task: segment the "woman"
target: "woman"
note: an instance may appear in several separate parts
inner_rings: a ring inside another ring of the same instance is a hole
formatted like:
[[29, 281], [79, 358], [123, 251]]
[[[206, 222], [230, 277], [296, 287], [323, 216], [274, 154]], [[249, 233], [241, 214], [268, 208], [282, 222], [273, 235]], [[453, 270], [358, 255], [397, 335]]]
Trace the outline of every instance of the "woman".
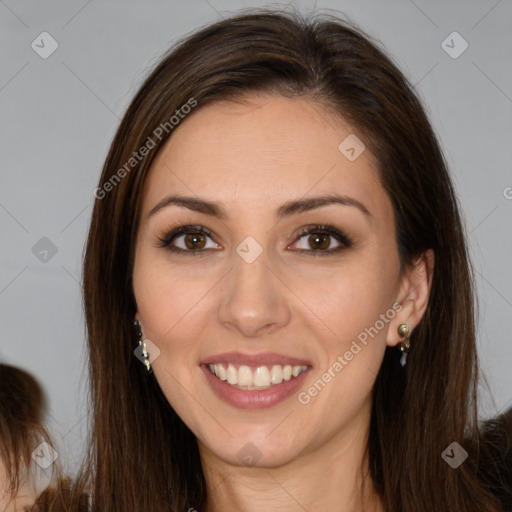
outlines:
[[[0, 511], [5, 512], [18, 512], [28, 510], [36, 512], [44, 510], [63, 511], [65, 504], [69, 498], [69, 490], [70, 480], [61, 476], [63, 471], [59, 465], [58, 454], [43, 423], [45, 400], [43, 391], [34, 377], [24, 370], [10, 365], [0, 364]], [[85, 498], [82, 498], [82, 510], [85, 510]]]
[[[474, 286], [458, 204], [439, 144], [413, 88], [379, 44], [357, 27], [334, 17], [317, 17], [311, 20], [274, 11], [257, 11], [222, 20], [184, 39], [162, 59], [134, 97], [113, 140], [98, 186], [84, 262], [84, 298], [89, 340], [93, 420], [90, 456], [77, 483], [77, 493], [90, 484], [94, 511], [316, 510], [438, 512], [503, 511], [508, 490], [502, 473], [481, 463], [502, 458], [503, 426], [484, 442], [475, 401], [478, 377], [473, 304]], [[499, 475], [500, 489], [492, 484]]]
[[42, 390], [36, 380], [28, 373], [18, 368], [4, 364], [0, 364], [0, 510], [5, 511], [21, 510], [24, 506], [32, 505], [41, 489], [37, 489], [36, 480], [30, 470], [34, 468], [31, 454], [45, 437], [45, 432], [41, 424], [44, 402]]

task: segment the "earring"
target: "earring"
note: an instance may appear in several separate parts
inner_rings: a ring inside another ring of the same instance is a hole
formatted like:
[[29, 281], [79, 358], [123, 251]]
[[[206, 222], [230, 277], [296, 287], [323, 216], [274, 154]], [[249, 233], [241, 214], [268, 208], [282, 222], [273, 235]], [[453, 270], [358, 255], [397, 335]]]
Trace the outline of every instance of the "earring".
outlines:
[[409, 338], [410, 340], [409, 328], [407, 324], [400, 324], [398, 328], [398, 333], [402, 338], [400, 349], [402, 351], [402, 355], [400, 359], [400, 363], [404, 368], [406, 365], [407, 354], [410, 347], [410, 343]]
[[134, 322], [135, 329], [136, 328], [139, 346], [142, 346], [142, 354], [144, 358], [144, 363], [149, 373], [152, 373], [152, 371], [150, 363], [146, 345], [145, 340], [143, 340], [143, 336], [140, 322], [136, 319]]

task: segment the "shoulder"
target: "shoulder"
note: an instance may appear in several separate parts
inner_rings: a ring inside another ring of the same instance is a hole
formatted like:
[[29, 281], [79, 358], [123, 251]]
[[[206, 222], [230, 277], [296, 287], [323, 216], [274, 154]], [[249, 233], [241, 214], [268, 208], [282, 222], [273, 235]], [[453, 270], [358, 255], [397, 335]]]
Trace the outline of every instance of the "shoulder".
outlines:
[[481, 438], [482, 444], [479, 458], [478, 471], [481, 478], [494, 490], [496, 495], [502, 503], [504, 512], [512, 512], [512, 407], [503, 413], [484, 422], [481, 428]]

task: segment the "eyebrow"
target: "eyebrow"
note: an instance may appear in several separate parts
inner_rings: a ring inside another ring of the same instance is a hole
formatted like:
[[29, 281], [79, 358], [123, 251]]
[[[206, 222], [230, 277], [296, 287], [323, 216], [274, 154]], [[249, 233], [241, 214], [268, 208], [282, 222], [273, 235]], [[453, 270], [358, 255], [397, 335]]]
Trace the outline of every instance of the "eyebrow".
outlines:
[[[333, 204], [337, 204], [354, 207], [358, 209], [366, 216], [371, 219], [372, 215], [365, 205], [356, 199], [345, 195], [330, 194], [316, 197], [294, 200], [286, 202], [276, 210], [275, 217], [280, 219], [315, 209]], [[150, 211], [147, 216], [148, 218], [165, 207], [173, 205], [215, 217], [225, 221], [229, 217], [225, 208], [221, 203], [216, 202], [196, 197], [172, 195], [166, 197], [157, 203]]]

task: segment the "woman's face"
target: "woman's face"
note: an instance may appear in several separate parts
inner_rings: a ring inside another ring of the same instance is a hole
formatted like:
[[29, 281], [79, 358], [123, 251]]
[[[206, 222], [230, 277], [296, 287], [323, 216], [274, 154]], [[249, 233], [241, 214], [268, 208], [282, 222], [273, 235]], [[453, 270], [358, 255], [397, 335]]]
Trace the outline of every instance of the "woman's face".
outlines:
[[[184, 119], [154, 160], [145, 184], [133, 279], [138, 315], [153, 355], [153, 373], [172, 407], [195, 434], [202, 453], [238, 465], [279, 465], [314, 452], [334, 441], [349, 442], [358, 430], [367, 428], [371, 404], [370, 395], [386, 346], [400, 343], [396, 329], [401, 320], [402, 285], [392, 205], [381, 184], [369, 150], [358, 146], [351, 127], [328, 113], [317, 103], [271, 95], [250, 98], [250, 105], [222, 101], [207, 105]], [[188, 206], [171, 201], [171, 196], [189, 197]], [[341, 202], [324, 203], [313, 199], [338, 196]], [[189, 225], [184, 231], [173, 235], [172, 230]], [[326, 230], [318, 227], [327, 224], [334, 226]]]

